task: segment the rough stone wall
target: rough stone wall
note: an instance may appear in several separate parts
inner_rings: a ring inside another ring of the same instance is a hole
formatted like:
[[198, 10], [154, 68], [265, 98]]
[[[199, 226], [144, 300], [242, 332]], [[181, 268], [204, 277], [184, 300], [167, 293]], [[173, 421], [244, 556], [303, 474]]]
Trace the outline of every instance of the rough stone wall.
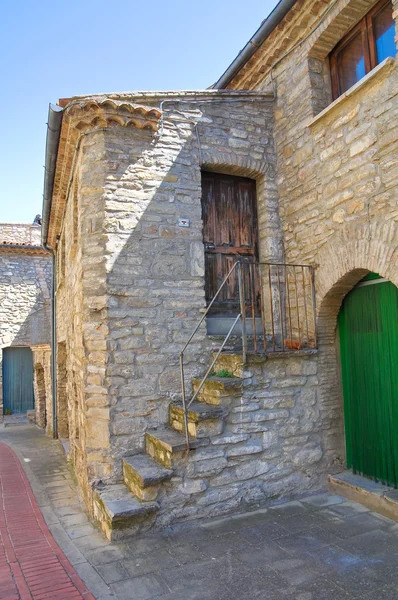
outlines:
[[189, 455], [188, 463], [177, 469], [172, 481], [165, 485], [160, 498], [161, 510], [156, 524], [162, 525], [204, 517], [211, 517], [241, 511], [324, 487], [327, 472], [322, 444], [322, 422], [318, 402], [317, 354], [303, 354], [299, 356], [270, 355], [268, 359], [251, 356], [243, 374], [243, 393], [231, 398], [226, 408], [228, 413], [221, 435], [213, 436], [209, 446], [199, 448]]
[[275, 98], [275, 136], [281, 219], [283, 226], [286, 261], [318, 264], [316, 275], [319, 337], [319, 406], [324, 428], [322, 443], [332, 464], [334, 459], [345, 455], [342, 401], [336, 337], [337, 315], [345, 293], [369, 271], [375, 271], [397, 283], [398, 279], [397, 265], [398, 233], [396, 228], [398, 171], [397, 150], [398, 115], [396, 107], [398, 72], [396, 61], [389, 58], [332, 105], [328, 54], [341, 37], [368, 11], [373, 3], [341, 0], [334, 5], [324, 18], [315, 17], [315, 2], [302, 2], [299, 16], [292, 14], [290, 20], [277, 30], [247, 67], [231, 84], [232, 88], [271, 89], [270, 69], [272, 62], [269, 58], [287, 40], [292, 51], [276, 63], [272, 70]]
[[41, 227], [37, 225], [14, 223], [0, 223], [0, 244], [17, 244], [37, 246], [41, 246]]
[[[231, 87], [272, 91], [269, 66], [281, 58], [272, 70], [276, 101], [236, 92], [231, 103], [210, 93], [131, 96], [127, 94], [111, 95], [114, 100], [157, 106], [166, 99], [159, 133], [114, 125], [91, 131], [80, 140], [58, 247], [58, 340], [66, 344], [67, 397], [72, 455], [78, 477], [90, 505], [90, 483], [99, 479], [110, 483], [121, 479], [121, 457], [142, 450], [145, 430], [166, 423], [168, 403], [179, 394], [178, 355], [204, 306], [204, 256], [202, 239], [200, 169], [215, 170], [257, 179], [261, 260], [317, 264], [316, 284], [318, 306], [319, 354], [296, 357], [287, 356], [249, 365], [243, 395], [231, 406], [225, 432], [191, 455], [188, 466], [163, 488], [160, 522], [218, 514], [320, 486], [329, 470], [340, 468], [345, 455], [340, 380], [335, 339], [337, 314], [345, 293], [370, 269], [397, 282], [396, 184], [397, 178], [396, 142], [397, 112], [395, 108], [397, 66], [390, 60], [322, 115], [318, 114], [331, 102], [327, 55], [345, 32], [370, 8], [372, 1], [339, 1], [326, 12], [329, 3], [298, 0], [288, 20], [288, 33], [280, 26], [272, 36], [274, 47], [252, 59]], [[202, 330], [187, 356], [187, 377], [203, 372], [209, 361], [209, 343]], [[190, 219], [190, 228], [179, 228], [178, 218]], [[298, 47], [281, 59], [284, 52], [302, 40]]]
[[[116, 461], [112, 477], [121, 478], [121, 457], [143, 447], [145, 430], [167, 422], [168, 403], [180, 395], [179, 353], [197, 322], [204, 306], [204, 250], [202, 238], [201, 201], [201, 167], [256, 178], [260, 229], [260, 254], [263, 259], [278, 259], [281, 255], [274, 163], [272, 104], [268, 97], [252, 97], [243, 93], [241, 97], [212, 99], [204, 94], [181, 96], [180, 101], [171, 98], [164, 105], [164, 124], [159, 136], [143, 131], [128, 132], [117, 127], [105, 133], [105, 156], [103, 167], [106, 174], [104, 228], [108, 302], [108, 346], [111, 351], [106, 372], [106, 385], [110, 399], [110, 415], [111, 451]], [[203, 329], [186, 355], [187, 382], [195, 374], [202, 373], [209, 360], [209, 344]], [[177, 226], [180, 218], [189, 218], [190, 226], [186, 228]]]
[[[40, 249], [28, 250], [18, 246], [5, 248], [0, 246], [0, 417], [2, 418], [3, 411], [2, 388], [1, 349], [11, 346], [30, 346], [50, 342], [51, 332], [51, 292], [52, 262], [49, 254]], [[12, 243], [11, 237], [6, 243]], [[30, 226], [25, 226], [25, 233]], [[23, 226], [18, 226], [21, 230]]]
[[46, 432], [51, 435], [53, 431], [52, 426], [53, 422], [52, 415], [52, 382], [51, 359], [51, 346], [46, 344], [32, 346], [33, 355], [34, 377], [34, 392], [35, 402], [36, 424], [42, 428], [46, 428]]
[[[158, 106], [164, 98], [164, 122], [159, 136], [141, 129], [117, 127], [90, 131], [81, 138], [70, 182], [61, 232], [57, 247], [57, 342], [66, 345], [66, 385], [71, 453], [76, 472], [90, 507], [91, 481], [121, 481], [121, 457], [143, 449], [145, 429], [167, 423], [169, 401], [179, 395], [178, 356], [204, 305], [204, 255], [201, 214], [201, 168], [251, 177], [257, 180], [258, 211], [261, 225], [260, 250], [262, 258], [278, 260], [282, 253], [275, 178], [275, 155], [273, 145], [273, 109], [268, 94], [226, 94], [232, 103], [207, 92], [181, 94], [162, 97], [145, 94], [145, 105]], [[187, 377], [203, 371], [209, 360], [209, 343], [203, 330], [187, 355]], [[178, 227], [178, 218], [190, 219], [190, 228]], [[123, 96], [125, 102], [135, 102], [136, 98]]]
[[[109, 421], [107, 417], [108, 391], [101, 383], [109, 353], [105, 336], [107, 329], [106, 317], [107, 303], [105, 281], [105, 244], [103, 232], [103, 200], [104, 180], [103, 157], [103, 133], [99, 131], [85, 137], [80, 147], [67, 200], [61, 235], [56, 249], [57, 263], [57, 351], [57, 365], [67, 379], [60, 382], [61, 387], [58, 402], [58, 413], [61, 417], [61, 434], [69, 436], [71, 457], [77, 477], [85, 495], [88, 507], [91, 502], [91, 488], [87, 480], [105, 479], [111, 468], [112, 460], [109, 454]], [[68, 424], [63, 418], [68, 415]]]

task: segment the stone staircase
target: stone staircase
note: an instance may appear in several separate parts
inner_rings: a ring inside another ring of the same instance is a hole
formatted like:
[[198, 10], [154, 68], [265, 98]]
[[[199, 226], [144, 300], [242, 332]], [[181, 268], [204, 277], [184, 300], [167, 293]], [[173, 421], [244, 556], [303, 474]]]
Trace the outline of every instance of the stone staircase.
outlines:
[[[200, 447], [209, 446], [211, 438], [222, 435], [225, 420], [230, 403], [241, 394], [242, 385], [243, 360], [241, 355], [231, 354], [222, 354], [217, 361], [217, 371], [228, 370], [234, 377], [209, 377], [200, 391], [195, 402], [190, 406], [188, 414], [188, 429], [190, 437], [190, 450], [186, 448], [184, 413], [181, 403], [173, 402], [169, 404], [169, 421], [167, 425], [145, 432], [145, 453], [124, 457], [123, 462], [123, 475], [124, 483], [97, 487], [94, 492], [94, 515], [99, 522], [108, 539], [119, 539], [130, 536], [149, 528], [153, 525], [160, 507], [158, 500], [159, 493], [163, 486], [172, 479], [174, 475], [186, 469], [191, 455]], [[195, 378], [191, 381], [194, 393], [201, 380]]]

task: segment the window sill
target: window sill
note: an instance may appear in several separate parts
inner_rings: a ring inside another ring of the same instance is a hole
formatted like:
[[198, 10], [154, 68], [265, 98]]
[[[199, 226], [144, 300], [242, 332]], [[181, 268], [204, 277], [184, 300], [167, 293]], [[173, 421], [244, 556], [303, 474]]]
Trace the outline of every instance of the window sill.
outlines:
[[308, 123], [308, 127], [311, 127], [324, 117], [324, 116], [329, 114], [332, 110], [354, 94], [371, 80], [375, 78], [382, 72], [390, 70], [395, 63], [395, 58], [388, 57], [378, 65], [376, 67], [350, 88], [345, 93], [340, 96], [317, 115]]

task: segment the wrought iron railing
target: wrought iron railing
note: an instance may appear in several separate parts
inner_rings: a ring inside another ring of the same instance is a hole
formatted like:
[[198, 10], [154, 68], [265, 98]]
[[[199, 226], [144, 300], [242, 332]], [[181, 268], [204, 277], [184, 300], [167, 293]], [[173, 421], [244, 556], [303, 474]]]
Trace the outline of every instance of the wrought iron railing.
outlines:
[[[259, 291], [257, 301], [260, 307], [261, 317], [261, 327], [253, 327], [253, 352], [263, 351], [265, 353], [274, 352], [282, 352], [306, 349], [313, 349], [317, 347], [316, 315], [314, 273], [314, 267], [306, 265], [267, 263], [259, 263], [251, 265], [258, 283]], [[252, 292], [250, 289], [248, 296], [253, 306]], [[251, 277], [250, 282], [255, 278]]]
[[[273, 352], [288, 352], [306, 349], [315, 349], [317, 345], [314, 267], [306, 265], [267, 263], [257, 263], [237, 260], [229, 270], [223, 279], [201, 318], [180, 353], [180, 370], [182, 401], [187, 449], [189, 448], [188, 414], [189, 408], [200, 392], [239, 322], [241, 322], [241, 332], [235, 337], [241, 340], [240, 349], [245, 363], [249, 352], [267, 354]], [[236, 300], [237, 313], [215, 356], [192, 396], [187, 401], [184, 367], [184, 354], [198, 331], [220, 297], [228, 289], [238, 290]], [[229, 285], [232, 278], [237, 278], [237, 286]], [[249, 335], [247, 326], [250, 322]]]

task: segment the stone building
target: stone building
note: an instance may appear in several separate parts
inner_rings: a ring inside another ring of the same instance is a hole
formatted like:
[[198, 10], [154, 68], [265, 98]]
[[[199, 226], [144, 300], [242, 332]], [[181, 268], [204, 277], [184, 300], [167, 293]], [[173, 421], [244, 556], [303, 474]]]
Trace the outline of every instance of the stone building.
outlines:
[[51, 389], [51, 300], [52, 260], [50, 254], [41, 247], [41, 225], [0, 223], [0, 415], [2, 421], [4, 414], [17, 414], [35, 410], [35, 420], [40, 427], [47, 427], [51, 431], [52, 398]]
[[[70, 437], [70, 455], [89, 510], [109, 537], [129, 534], [141, 528], [230, 513], [325, 487], [328, 474], [350, 467], [377, 478], [361, 441], [369, 432], [369, 422], [356, 421], [357, 388], [366, 397], [366, 376], [373, 376], [365, 413], [375, 410], [376, 431], [394, 424], [376, 405], [383, 398], [394, 401], [394, 341], [379, 337], [396, 322], [397, 248], [398, 117], [394, 6], [367, 0], [282, 1], [212, 89], [201, 92], [136, 93], [66, 98], [50, 111], [47, 150], [48, 166], [45, 187], [43, 240], [56, 252], [58, 412], [60, 435]], [[185, 413], [182, 404], [180, 354], [212, 298], [214, 303], [183, 355], [186, 401], [196, 400]], [[205, 383], [200, 383], [235, 320], [237, 325]], [[364, 374], [357, 353], [367, 347], [380, 349], [364, 359]], [[350, 329], [350, 301], [363, 318]], [[344, 402], [341, 381], [339, 333], [342, 339]], [[386, 308], [379, 296], [386, 288], [391, 297]], [[377, 378], [377, 365], [382, 359], [385, 377]], [[383, 330], [379, 312], [390, 315]], [[374, 438], [371, 453], [382, 452]], [[382, 479], [394, 484], [390, 471]], [[190, 449], [186, 451], [186, 422]]]

